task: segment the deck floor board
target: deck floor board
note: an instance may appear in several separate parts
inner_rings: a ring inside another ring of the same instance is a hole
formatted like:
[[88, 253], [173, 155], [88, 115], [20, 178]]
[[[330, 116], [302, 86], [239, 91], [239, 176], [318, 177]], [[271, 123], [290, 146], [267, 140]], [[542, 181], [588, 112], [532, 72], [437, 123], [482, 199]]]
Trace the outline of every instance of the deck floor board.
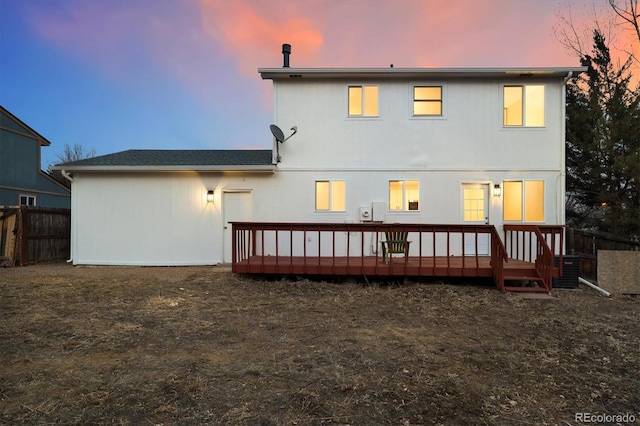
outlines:
[[[407, 258], [401, 257], [392, 258], [388, 263], [384, 263], [381, 257], [373, 256], [355, 257], [279, 256], [253, 256], [234, 264], [234, 272], [253, 274], [289, 274], [312, 275], [347, 275], [392, 276], [426, 276], [443, 277], [447, 276], [464, 277], [492, 277], [491, 259], [489, 256], [453, 256], [417, 257], [411, 256]], [[503, 265], [507, 274], [509, 270], [530, 269], [534, 267], [533, 263], [511, 259]]]

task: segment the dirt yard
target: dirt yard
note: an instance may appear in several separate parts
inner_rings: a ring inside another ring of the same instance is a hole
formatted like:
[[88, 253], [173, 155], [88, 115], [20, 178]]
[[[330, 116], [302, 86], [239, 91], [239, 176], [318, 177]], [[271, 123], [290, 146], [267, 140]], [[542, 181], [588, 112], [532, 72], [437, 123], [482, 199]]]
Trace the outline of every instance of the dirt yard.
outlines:
[[293, 279], [266, 280], [234, 275], [226, 268], [187, 267], [181, 268], [72, 267], [64, 263], [0, 269], [0, 424], [95, 424], [164, 425], [182, 424], [275, 425], [506, 425], [577, 424], [575, 413], [590, 413], [606, 423], [623, 424], [631, 418], [640, 424], [640, 298], [627, 297], [607, 298], [590, 289], [556, 290], [552, 299], [538, 300], [500, 293], [490, 286], [432, 283], [377, 284], [350, 281], [339, 283]]

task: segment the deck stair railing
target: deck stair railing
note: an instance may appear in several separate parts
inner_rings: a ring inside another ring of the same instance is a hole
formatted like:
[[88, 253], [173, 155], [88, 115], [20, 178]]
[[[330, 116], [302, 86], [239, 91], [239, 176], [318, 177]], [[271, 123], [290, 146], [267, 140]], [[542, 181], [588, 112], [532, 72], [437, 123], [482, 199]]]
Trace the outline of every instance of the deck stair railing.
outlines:
[[[533, 263], [535, 267], [536, 276], [514, 275], [505, 277], [509, 279], [525, 278], [539, 283], [541, 291], [551, 292], [553, 277], [562, 276], [562, 258], [564, 239], [564, 227], [559, 225], [504, 225], [505, 239], [505, 245], [510, 258]], [[555, 254], [559, 257], [558, 266], [555, 266]], [[507, 290], [518, 291], [518, 288], [507, 287]]]
[[507, 251], [495, 227], [492, 227], [491, 250], [491, 263], [494, 281], [501, 292], [505, 292], [504, 279], [504, 262], [508, 262], [508, 258]]

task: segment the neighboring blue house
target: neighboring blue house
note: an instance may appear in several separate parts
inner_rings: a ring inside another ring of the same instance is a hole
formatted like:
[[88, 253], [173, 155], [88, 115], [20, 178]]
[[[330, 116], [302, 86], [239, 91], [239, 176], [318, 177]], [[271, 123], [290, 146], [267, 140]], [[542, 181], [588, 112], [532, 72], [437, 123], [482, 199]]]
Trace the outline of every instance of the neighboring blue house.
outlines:
[[49, 141], [0, 105], [0, 205], [8, 206], [21, 205], [69, 209], [71, 205], [70, 189], [41, 169], [41, 147], [51, 145]]

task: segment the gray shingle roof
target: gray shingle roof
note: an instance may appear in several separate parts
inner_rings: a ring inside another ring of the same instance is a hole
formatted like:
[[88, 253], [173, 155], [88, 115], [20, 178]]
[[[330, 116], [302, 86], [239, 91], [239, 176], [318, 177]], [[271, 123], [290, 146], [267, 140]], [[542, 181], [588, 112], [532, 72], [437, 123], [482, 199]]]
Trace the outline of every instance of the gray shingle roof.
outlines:
[[148, 168], [159, 167], [188, 169], [193, 168], [201, 169], [209, 167], [219, 169], [223, 169], [227, 166], [235, 170], [244, 166], [250, 167], [271, 166], [273, 162], [272, 150], [138, 150], [134, 149], [57, 165], [55, 169], [66, 169], [99, 168], [103, 169], [118, 168]]

